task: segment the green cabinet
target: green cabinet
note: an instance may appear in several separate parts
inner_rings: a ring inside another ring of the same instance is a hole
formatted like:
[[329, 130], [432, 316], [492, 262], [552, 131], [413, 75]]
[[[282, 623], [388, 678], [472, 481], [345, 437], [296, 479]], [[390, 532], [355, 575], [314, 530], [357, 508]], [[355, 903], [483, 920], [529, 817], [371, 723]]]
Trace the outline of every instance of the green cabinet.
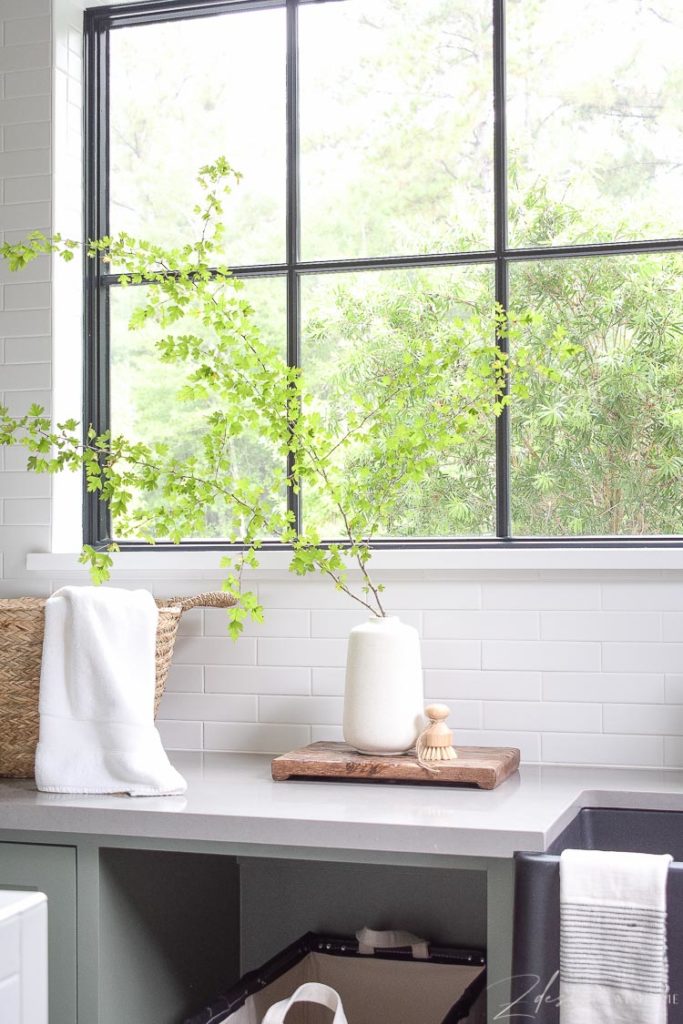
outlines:
[[0, 842], [0, 888], [34, 890], [44, 892], [48, 899], [50, 1024], [76, 1024], [77, 1018], [76, 849], [70, 846]]
[[513, 883], [513, 860], [464, 857], [430, 857], [338, 850], [263, 849], [221, 841], [208, 841], [0, 831], [0, 888], [41, 890], [48, 896], [50, 1024], [177, 1024], [239, 978], [309, 929], [347, 935], [364, 922], [381, 927], [405, 927], [440, 944], [487, 947], [490, 989], [488, 1019], [492, 1023], [509, 1003]]

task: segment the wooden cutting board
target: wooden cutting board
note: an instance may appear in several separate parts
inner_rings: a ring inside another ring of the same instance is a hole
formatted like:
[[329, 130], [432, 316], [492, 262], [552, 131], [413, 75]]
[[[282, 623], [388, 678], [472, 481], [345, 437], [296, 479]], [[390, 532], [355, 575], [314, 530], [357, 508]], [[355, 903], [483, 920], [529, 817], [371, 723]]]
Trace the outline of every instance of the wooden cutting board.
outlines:
[[438, 762], [439, 773], [435, 774], [421, 767], [413, 755], [381, 757], [361, 754], [344, 743], [322, 741], [274, 758], [271, 766], [273, 779], [278, 781], [300, 777], [333, 780], [387, 782], [412, 782], [433, 784], [448, 783], [462, 783], [489, 790], [493, 789], [515, 772], [519, 766], [520, 752], [517, 748], [484, 747], [457, 747], [458, 758], [449, 762]]

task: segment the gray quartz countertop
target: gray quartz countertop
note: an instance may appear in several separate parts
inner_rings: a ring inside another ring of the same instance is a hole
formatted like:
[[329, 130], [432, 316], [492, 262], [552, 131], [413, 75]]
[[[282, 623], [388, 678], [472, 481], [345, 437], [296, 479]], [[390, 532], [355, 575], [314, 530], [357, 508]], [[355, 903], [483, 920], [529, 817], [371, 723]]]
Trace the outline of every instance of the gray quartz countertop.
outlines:
[[270, 758], [259, 754], [173, 753], [172, 760], [188, 781], [188, 791], [183, 797], [71, 796], [38, 793], [30, 780], [4, 780], [0, 782], [0, 833], [11, 830], [192, 841], [211, 841], [253, 846], [355, 851], [372, 851], [403, 855], [509, 857], [517, 850], [543, 851], [577, 811], [583, 806], [628, 807], [683, 811], [683, 771], [535, 766], [526, 766], [493, 792], [439, 785], [400, 785], [300, 780], [273, 782], [270, 777]]

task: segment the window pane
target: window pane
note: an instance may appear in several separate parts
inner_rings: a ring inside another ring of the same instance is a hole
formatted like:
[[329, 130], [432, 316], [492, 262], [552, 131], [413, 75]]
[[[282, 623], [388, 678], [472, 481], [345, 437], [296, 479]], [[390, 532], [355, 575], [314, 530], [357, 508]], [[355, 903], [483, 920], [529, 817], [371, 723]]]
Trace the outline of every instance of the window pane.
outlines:
[[[132, 311], [145, 300], [145, 287], [115, 288], [110, 291], [111, 335], [111, 424], [113, 433], [146, 443], [165, 442], [173, 455], [181, 458], [202, 456], [201, 437], [207, 415], [216, 407], [208, 402], [179, 400], [177, 393], [186, 380], [187, 372], [185, 368], [161, 362], [154, 346], [161, 333], [159, 328], [149, 323], [141, 329], [129, 330], [128, 324]], [[283, 279], [246, 279], [243, 294], [254, 308], [255, 320], [263, 335], [285, 354], [285, 285]], [[284, 463], [268, 442], [252, 433], [246, 432], [229, 442], [234, 474], [272, 482], [272, 473], [280, 471], [284, 474]], [[206, 510], [205, 531], [189, 539], [226, 537], [228, 520], [219, 507]], [[198, 333], [203, 330], [196, 318], [187, 318], [174, 325], [173, 334]], [[151, 507], [155, 496], [138, 494], [138, 507]]]
[[111, 32], [111, 229], [172, 246], [194, 240], [202, 232], [192, 211], [199, 194], [194, 181], [200, 167], [223, 155], [244, 177], [225, 204], [226, 260], [232, 266], [284, 260], [285, 233], [285, 16], [282, 10], [264, 10], [117, 29]]
[[[312, 391], [319, 399], [321, 413], [343, 436], [350, 390], [371, 396], [384, 376], [390, 376], [407, 355], [420, 349], [425, 341], [438, 343], [456, 332], [467, 336], [459, 361], [443, 374], [438, 394], [424, 395], [411, 409], [406, 426], [412, 431], [422, 411], [450, 398], [472, 347], [493, 341], [493, 271], [490, 266], [304, 277], [302, 284], [303, 336], [302, 366]], [[381, 527], [384, 536], [406, 537], [492, 534], [494, 515], [494, 415], [479, 423], [458, 443], [457, 437], [427, 480], [403, 485], [391, 495], [390, 512]], [[386, 494], [387, 475], [383, 465], [373, 463], [362, 445], [339, 449], [339, 463], [348, 479], [358, 478], [366, 468], [372, 482], [365, 485], [371, 499]], [[306, 527], [315, 526], [324, 538], [342, 537], [341, 521], [328, 501], [303, 491], [303, 514]], [[473, 328], [478, 314], [492, 330], [489, 340]]]
[[[580, 353], [560, 369], [559, 383], [541, 382], [533, 388], [529, 399], [512, 403], [512, 502], [514, 533], [525, 535], [683, 534], [683, 254], [542, 261], [513, 265], [511, 283], [515, 306], [528, 306], [545, 314], [546, 329], [563, 325], [570, 340], [580, 346]], [[545, 332], [539, 329], [532, 340], [540, 350]]]
[[305, 5], [300, 10], [300, 56], [302, 252], [305, 260], [484, 249], [493, 247], [491, 2], [485, 0], [365, 0]]
[[541, 4], [525, 0], [507, 0], [510, 194], [510, 241], [515, 246], [683, 236], [683, 107], [680, 100], [683, 80], [683, 6], [679, 0], [652, 0], [651, 4], [629, 0], [544, 0]]

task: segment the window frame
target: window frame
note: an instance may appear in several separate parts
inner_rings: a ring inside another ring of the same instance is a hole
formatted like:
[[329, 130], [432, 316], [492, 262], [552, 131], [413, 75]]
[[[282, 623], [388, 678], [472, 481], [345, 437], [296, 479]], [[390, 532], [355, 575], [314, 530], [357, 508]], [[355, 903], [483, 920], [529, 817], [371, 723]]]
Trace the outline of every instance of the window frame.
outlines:
[[[84, 120], [84, 220], [86, 239], [109, 235], [109, 33], [113, 29], [251, 10], [285, 9], [286, 15], [287, 64], [286, 83], [286, 259], [282, 263], [232, 267], [235, 277], [285, 277], [287, 298], [287, 358], [292, 366], [300, 363], [300, 280], [305, 275], [439, 266], [486, 265], [494, 268], [496, 303], [509, 308], [509, 267], [516, 262], [683, 251], [683, 238], [673, 238], [588, 244], [510, 248], [508, 242], [505, 0], [492, 0], [493, 83], [494, 246], [489, 250], [419, 255], [307, 261], [300, 259], [298, 11], [305, 4], [339, 2], [335, 0], [155, 0], [88, 9], [84, 13], [85, 97]], [[510, 418], [507, 406], [495, 422], [495, 536], [471, 536], [375, 539], [374, 549], [507, 548], [588, 548], [683, 547], [683, 535], [530, 536], [512, 535], [510, 477]], [[110, 428], [110, 395], [109, 292], [119, 281], [98, 258], [84, 261], [84, 421], [100, 433]], [[83, 485], [83, 542], [101, 550], [112, 542], [109, 510], [96, 494], [89, 493]], [[154, 550], [231, 550], [237, 546], [217, 540], [184, 540], [180, 545], [159, 542]], [[149, 546], [140, 541], [116, 540], [122, 550], [144, 550]], [[299, 498], [290, 487], [287, 502], [299, 521]], [[264, 543], [263, 548], [281, 550], [289, 546], [276, 541]], [[507, 339], [500, 340], [500, 348], [507, 350]]]

